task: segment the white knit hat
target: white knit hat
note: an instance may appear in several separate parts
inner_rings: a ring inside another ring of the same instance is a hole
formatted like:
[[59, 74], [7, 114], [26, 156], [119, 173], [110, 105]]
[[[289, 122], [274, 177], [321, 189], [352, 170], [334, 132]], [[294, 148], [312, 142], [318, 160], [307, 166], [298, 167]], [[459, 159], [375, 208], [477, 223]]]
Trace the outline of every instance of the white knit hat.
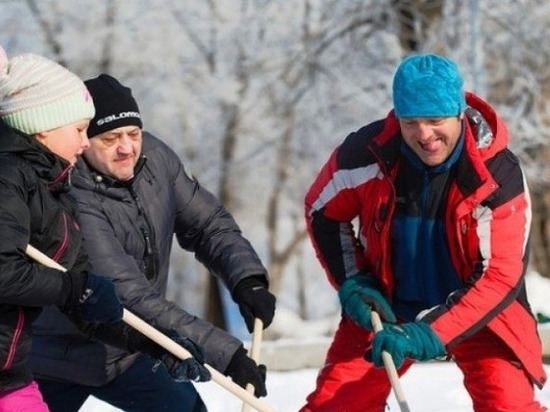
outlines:
[[73, 73], [56, 63], [42, 56], [34, 54], [24, 54], [8, 60], [5, 50], [0, 46], [0, 117], [8, 125], [26, 134], [33, 134], [54, 129], [77, 122], [84, 119], [90, 119], [94, 117], [95, 111], [92, 98], [83, 82]]

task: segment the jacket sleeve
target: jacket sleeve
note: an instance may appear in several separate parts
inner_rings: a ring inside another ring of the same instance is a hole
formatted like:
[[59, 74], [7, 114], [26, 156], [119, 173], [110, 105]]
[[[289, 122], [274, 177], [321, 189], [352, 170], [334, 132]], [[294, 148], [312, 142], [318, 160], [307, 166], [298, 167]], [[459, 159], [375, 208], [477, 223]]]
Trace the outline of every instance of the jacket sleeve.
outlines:
[[179, 245], [184, 249], [194, 253], [197, 259], [212, 273], [221, 279], [232, 293], [238, 281], [251, 276], [262, 276], [267, 286], [268, 282], [267, 272], [256, 252], [249, 241], [243, 235], [240, 228], [232, 216], [215, 196], [204, 187], [196, 180], [187, 175], [182, 164], [178, 159], [172, 158], [172, 169], [176, 172], [172, 176], [176, 202], [175, 232]]
[[[27, 246], [31, 240], [31, 213], [27, 202], [29, 194], [36, 190], [36, 183], [27, 178], [22, 170], [22, 164], [2, 159], [0, 170], [0, 229], [1, 236], [0, 245], [0, 302], [8, 304], [31, 306], [61, 305], [65, 303], [70, 293], [70, 281], [64, 273], [32, 261], [25, 253]], [[41, 249], [44, 245], [36, 244], [35, 247]]]
[[[357, 135], [351, 134], [341, 147], [336, 148], [317, 176], [306, 195], [305, 200], [305, 216], [308, 232], [317, 256], [325, 270], [329, 280], [334, 287], [338, 289], [340, 284], [348, 277], [362, 271], [368, 271], [353, 223], [359, 214], [362, 200], [360, 193], [376, 171], [378, 166], [366, 164], [367, 158], [363, 159], [359, 162], [351, 161], [348, 154], [359, 151], [356, 140]], [[360, 150], [365, 151], [364, 147]]]
[[160, 291], [145, 277], [132, 256], [128, 255], [122, 246], [109, 223], [98, 209], [85, 203], [79, 202], [80, 219], [86, 238], [86, 247], [92, 263], [93, 270], [112, 279], [114, 283], [118, 294], [124, 306], [142, 319], [156, 328], [167, 330], [173, 329], [204, 348], [206, 361], [221, 372], [225, 370], [232, 356], [243, 343], [224, 331], [189, 313], [174, 303], [166, 299]]

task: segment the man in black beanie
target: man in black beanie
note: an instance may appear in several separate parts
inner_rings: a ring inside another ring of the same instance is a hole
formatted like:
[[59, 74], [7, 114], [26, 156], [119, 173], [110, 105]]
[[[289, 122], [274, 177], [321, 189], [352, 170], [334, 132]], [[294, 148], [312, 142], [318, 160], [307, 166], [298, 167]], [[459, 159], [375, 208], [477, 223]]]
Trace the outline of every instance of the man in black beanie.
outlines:
[[[237, 303], [250, 332], [255, 318], [261, 319], [267, 328], [274, 317], [275, 298], [268, 290], [268, 275], [253, 247], [242, 235], [238, 225], [219, 200], [188, 175], [176, 154], [164, 143], [147, 132], [142, 132], [142, 122], [138, 106], [129, 89], [110, 76], [104, 74], [85, 82], [94, 100], [96, 114], [88, 129], [90, 145], [73, 174], [73, 194], [78, 203], [80, 221], [91, 263], [95, 272], [111, 274], [119, 296], [126, 308], [155, 326], [196, 342], [204, 352], [206, 362], [244, 388], [249, 383], [255, 386], [255, 396], [266, 396], [265, 368], [249, 358], [240, 340], [187, 312], [165, 298], [172, 241], [174, 234], [181, 248], [194, 252], [198, 260], [225, 283]], [[76, 412], [90, 394], [126, 411], [205, 411], [205, 406], [191, 382], [182, 382], [170, 367], [157, 366], [153, 359], [145, 355], [127, 353], [110, 346], [84, 339], [75, 332], [64, 330], [63, 324], [39, 318], [35, 326], [36, 343], [33, 349], [33, 369], [44, 397], [52, 412]]]
[[88, 129], [88, 136], [93, 137], [98, 135], [120, 127], [133, 125], [142, 129], [143, 126], [138, 105], [132, 95], [131, 89], [124, 86], [113, 77], [105, 74], [102, 74], [95, 79], [92, 79], [85, 82], [88, 89], [93, 96], [96, 109], [96, 114]]

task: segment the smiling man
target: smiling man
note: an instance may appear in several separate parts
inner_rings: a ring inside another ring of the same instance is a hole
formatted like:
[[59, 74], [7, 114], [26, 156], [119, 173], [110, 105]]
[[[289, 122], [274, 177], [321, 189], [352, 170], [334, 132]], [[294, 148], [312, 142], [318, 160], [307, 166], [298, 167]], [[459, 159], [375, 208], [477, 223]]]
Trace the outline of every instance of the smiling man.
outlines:
[[[464, 382], [476, 411], [540, 411], [545, 410], [534, 398], [534, 385], [541, 387], [546, 380], [535, 319], [530, 312], [525, 289], [524, 277], [528, 258], [528, 242], [531, 213], [528, 192], [518, 158], [507, 149], [508, 133], [504, 124], [490, 105], [473, 94], [464, 92], [462, 75], [453, 61], [433, 53], [409, 56], [398, 66], [393, 83], [394, 108], [385, 119], [378, 120], [349, 135], [332, 154], [311, 187], [305, 199], [306, 219], [311, 240], [342, 305], [342, 319], [313, 392], [301, 412], [356, 411], [383, 411], [391, 388], [381, 358], [382, 351], [389, 351], [402, 375], [415, 362], [451, 355], [464, 374]], [[374, 336], [370, 319], [373, 307], [385, 322], [385, 329]]]

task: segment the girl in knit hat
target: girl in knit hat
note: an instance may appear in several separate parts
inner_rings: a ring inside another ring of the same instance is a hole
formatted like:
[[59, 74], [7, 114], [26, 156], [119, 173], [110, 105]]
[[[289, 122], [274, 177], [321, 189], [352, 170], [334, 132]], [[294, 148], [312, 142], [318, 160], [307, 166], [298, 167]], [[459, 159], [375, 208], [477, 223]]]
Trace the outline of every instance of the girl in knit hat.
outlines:
[[[0, 240], [0, 411], [22, 411], [43, 412], [48, 411], [28, 366], [28, 359], [31, 346], [31, 324], [42, 311], [41, 307], [52, 305], [67, 315], [63, 320], [70, 326], [69, 318], [90, 336], [108, 336], [123, 347], [132, 350], [142, 349], [164, 360], [168, 359], [166, 353], [136, 332], [128, 331], [121, 321], [123, 309], [110, 280], [89, 272], [89, 265], [73, 204], [68, 195], [70, 184], [70, 173], [78, 157], [89, 145], [87, 130], [90, 120], [95, 114], [92, 98], [83, 82], [75, 75], [56, 63], [38, 55], [26, 54], [9, 59], [0, 46], [0, 232], [2, 236]], [[28, 245], [32, 245], [65, 267], [67, 273], [44, 266], [29, 259], [25, 253]]]
[[[95, 114], [92, 98], [81, 80], [63, 67], [39, 55], [27, 54], [9, 60], [4, 50], [0, 47], [0, 229], [2, 236], [0, 248], [0, 410], [18, 410], [47, 411], [27, 364], [31, 341], [31, 324], [41, 311], [40, 306], [59, 305], [75, 311], [82, 319], [92, 322], [113, 322], [121, 319], [122, 308], [111, 283], [101, 277], [87, 273], [81, 237], [72, 206], [67, 197], [70, 170], [83, 150], [89, 146], [86, 131], [90, 120]], [[29, 243], [69, 269], [68, 275], [34, 262], [27, 258], [25, 251]]]

